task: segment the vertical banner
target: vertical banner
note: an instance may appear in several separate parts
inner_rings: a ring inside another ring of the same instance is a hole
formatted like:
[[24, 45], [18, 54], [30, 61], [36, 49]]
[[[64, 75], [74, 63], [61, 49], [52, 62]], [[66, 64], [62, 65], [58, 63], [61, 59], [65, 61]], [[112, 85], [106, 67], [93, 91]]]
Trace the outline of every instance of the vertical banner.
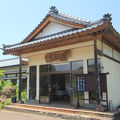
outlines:
[[85, 91], [85, 78], [81, 77], [77, 77], [77, 91], [80, 92]]

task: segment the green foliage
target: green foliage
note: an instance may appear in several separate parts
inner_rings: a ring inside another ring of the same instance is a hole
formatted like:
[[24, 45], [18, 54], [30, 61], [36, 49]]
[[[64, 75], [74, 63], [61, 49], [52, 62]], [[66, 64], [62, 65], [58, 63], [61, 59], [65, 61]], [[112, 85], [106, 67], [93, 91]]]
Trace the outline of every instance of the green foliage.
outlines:
[[1, 102], [0, 104], [0, 109], [4, 108], [3, 107], [3, 104]]
[[[17, 85], [13, 85], [13, 83], [9, 80], [3, 80], [2, 77], [4, 74], [3, 72], [5, 71], [1, 70], [0, 71], [0, 95], [1, 97], [1, 92], [4, 87], [9, 86], [13, 86], [16, 90], [16, 95], [12, 97], [17, 97], [17, 100], [19, 95], [18, 85], [16, 84]], [[21, 93], [21, 97], [22, 101], [26, 102], [27, 98], [27, 91], [25, 88]], [[5, 105], [9, 104], [11, 102], [11, 98], [10, 100], [5, 101]], [[1, 102], [0, 104], [0, 108], [4, 107], [3, 106]]]
[[3, 72], [5, 71], [1, 70], [0, 71], [0, 94], [2, 90], [2, 89], [7, 86], [13, 86], [13, 83], [12, 82], [7, 80], [3, 80], [2, 77], [4, 74]]
[[1, 96], [1, 92], [3, 88], [7, 86], [11, 86], [15, 87], [11, 81], [1, 79], [0, 82], [0, 94]]
[[3, 78], [0, 82], [1, 89], [2, 89], [7, 86], [13, 86], [13, 83], [12, 82], [8, 80], [3, 80]]
[[1, 70], [0, 71], [0, 79], [1, 81], [1, 77], [5, 74], [3, 72], [5, 71]]
[[11, 99], [9, 99], [5, 101], [3, 105], [9, 105], [11, 103]]
[[[0, 71], [0, 84], [2, 83], [2, 76], [5, 74], [3, 72], [5, 71], [1, 70]], [[1, 95], [2, 86], [0, 85], [0, 93]]]
[[0, 109], [1, 109], [5, 106], [10, 104], [11, 103], [11, 99], [12, 98], [8, 99], [3, 103], [0, 103]]
[[21, 93], [21, 97], [22, 101], [26, 102], [27, 98], [27, 90], [25, 88]]
[[18, 85], [17, 84], [12, 86], [16, 89], [16, 95], [12, 97], [16, 97], [18, 99], [19, 94]]

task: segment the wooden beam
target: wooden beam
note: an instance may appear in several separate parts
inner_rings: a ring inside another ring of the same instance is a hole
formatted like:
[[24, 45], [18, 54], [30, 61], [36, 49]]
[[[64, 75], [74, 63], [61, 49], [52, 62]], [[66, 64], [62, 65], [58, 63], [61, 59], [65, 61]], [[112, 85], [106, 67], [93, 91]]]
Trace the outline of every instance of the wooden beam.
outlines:
[[119, 48], [108, 40], [110, 40], [110, 38], [107, 39], [104, 35], [102, 38], [102, 42], [106, 44], [112, 48], [113, 49], [114, 49], [120, 53], [120, 48]]

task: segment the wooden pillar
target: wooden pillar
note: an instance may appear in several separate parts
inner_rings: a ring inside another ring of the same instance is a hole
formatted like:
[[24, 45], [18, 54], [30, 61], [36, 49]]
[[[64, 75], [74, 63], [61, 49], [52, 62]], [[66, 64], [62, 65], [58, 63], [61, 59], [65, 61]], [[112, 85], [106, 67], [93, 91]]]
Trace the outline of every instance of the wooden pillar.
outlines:
[[39, 101], [39, 65], [35, 66], [37, 67], [36, 74], [36, 100]]
[[19, 68], [19, 100], [21, 100], [21, 86], [22, 74], [22, 60], [21, 55], [20, 53], [19, 59], [20, 63]]
[[27, 68], [27, 99], [29, 99], [29, 89], [30, 87], [29, 84], [30, 86], [29, 81], [30, 73], [29, 66]]
[[39, 105], [41, 101], [40, 100], [41, 100], [40, 97], [41, 96], [40, 91], [41, 93], [40, 88], [41, 90], [40, 84], [40, 80], [41, 76], [40, 67], [39, 69]]
[[70, 103], [71, 107], [73, 104], [72, 91], [72, 62], [70, 62]]
[[95, 72], [96, 86], [96, 101], [99, 106], [101, 101], [101, 97], [100, 84], [100, 80], [98, 67], [98, 63], [97, 50], [96, 40], [94, 40], [94, 54], [95, 68]]

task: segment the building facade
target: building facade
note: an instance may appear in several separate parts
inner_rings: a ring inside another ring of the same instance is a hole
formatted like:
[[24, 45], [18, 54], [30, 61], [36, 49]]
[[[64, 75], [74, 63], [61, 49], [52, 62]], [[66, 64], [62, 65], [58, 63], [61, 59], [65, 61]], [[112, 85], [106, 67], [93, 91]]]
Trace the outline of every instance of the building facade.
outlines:
[[97, 97], [99, 99], [101, 104], [108, 108], [112, 109], [117, 107], [120, 103], [119, 91], [120, 77], [119, 70], [120, 72], [120, 47], [119, 43], [120, 37], [119, 33], [116, 32], [112, 25], [111, 21], [111, 17], [109, 14], [105, 14], [100, 20], [92, 22], [92, 21], [85, 20], [68, 15], [60, 13], [54, 6], [51, 6], [50, 10], [44, 19], [21, 43], [12, 45], [3, 45], [4, 54], [8, 54], [21, 56], [21, 58], [28, 58], [28, 66], [27, 70], [29, 74], [27, 78], [27, 99], [39, 101], [41, 103], [50, 103], [59, 102], [63, 101], [72, 105], [77, 105], [78, 100], [81, 106], [86, 107], [90, 105], [94, 106], [98, 102]]

